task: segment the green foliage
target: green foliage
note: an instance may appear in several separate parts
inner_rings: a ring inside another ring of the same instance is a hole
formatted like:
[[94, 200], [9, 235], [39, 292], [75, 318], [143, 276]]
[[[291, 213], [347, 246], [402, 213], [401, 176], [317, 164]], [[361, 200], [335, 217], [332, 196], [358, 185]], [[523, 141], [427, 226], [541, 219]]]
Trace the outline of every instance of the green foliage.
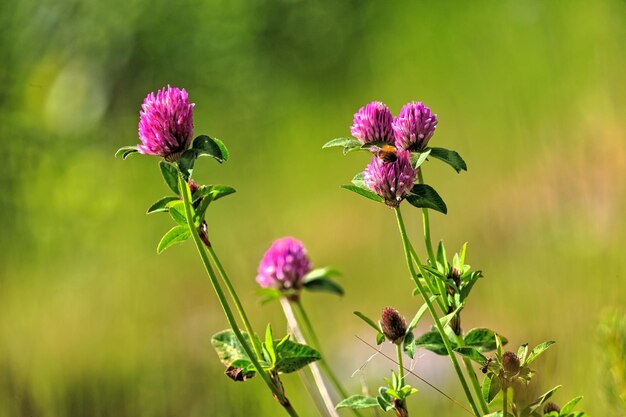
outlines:
[[410, 156], [410, 160], [411, 164], [415, 170], [416, 169], [419, 168], [427, 159], [431, 151], [431, 149], [427, 149], [421, 152], [412, 152]]
[[[474, 348], [480, 352], [488, 352], [496, 349], [496, 343], [495, 332], [489, 329], [485, 328], [474, 328], [467, 333], [464, 338], [464, 342], [465, 346]], [[500, 336], [503, 345], [507, 344], [508, 340], [504, 337]]]
[[355, 138], [350, 137], [348, 138], [338, 138], [331, 140], [325, 144], [324, 144], [322, 148], [341, 147], [343, 148], [343, 154], [345, 155], [350, 152], [361, 149], [361, 143]]
[[[437, 330], [432, 330], [422, 335], [415, 340], [415, 348], [421, 348], [426, 349], [439, 355], [446, 356], [448, 354], [443, 340], [441, 336]], [[454, 340], [450, 340], [450, 344], [454, 350], [456, 347], [456, 343]]]
[[484, 399], [487, 404], [491, 404], [500, 391], [501, 389], [500, 379], [496, 376], [492, 374], [489, 374], [484, 377], [482, 388], [482, 395]]
[[331, 278], [334, 276], [338, 276], [341, 274], [337, 270], [329, 268], [320, 268], [311, 271], [303, 278], [303, 288], [310, 291], [326, 292], [342, 296], [344, 295], [344, 291], [342, 287]]
[[531, 363], [535, 360], [546, 350], [556, 342], [554, 341], [548, 341], [540, 344], [531, 350], [523, 364], [527, 365]]
[[553, 388], [542, 395], [523, 408], [520, 413], [520, 417], [529, 417], [543, 405], [561, 386], [560, 385]]
[[180, 201], [180, 197], [176, 196], [167, 196], [160, 199], [154, 203], [148, 208], [147, 213], [148, 214], [159, 212], [165, 212], [169, 210], [169, 204], [175, 201]]
[[443, 148], [435, 147], [430, 149], [430, 156], [431, 156], [444, 162], [451, 166], [458, 174], [462, 170], [467, 171], [467, 166], [465, 162], [461, 156], [455, 151], [450, 150]]
[[352, 191], [367, 198], [377, 202], [383, 202], [383, 199], [373, 192], [365, 183], [363, 179], [363, 172], [356, 174], [352, 181], [352, 185], [342, 185], [341, 187], [348, 190]]
[[167, 185], [176, 195], [180, 195], [178, 188], [178, 170], [175, 165], [164, 161], [161, 161], [159, 164], [162, 175], [164, 180]]
[[429, 208], [447, 215], [447, 207], [445, 203], [438, 193], [431, 186], [424, 184], [415, 184], [406, 198], [409, 203], [415, 207], [422, 208]]
[[[290, 373], [298, 370], [317, 360], [321, 359], [319, 352], [308, 346], [291, 341], [288, 336], [278, 340], [273, 339], [272, 330], [269, 324], [266, 329], [265, 338], [262, 344], [262, 349], [264, 357], [260, 363], [263, 368], [269, 371], [274, 371], [280, 373]], [[222, 363], [228, 367], [234, 367], [243, 369], [247, 371], [254, 370], [249, 357], [230, 328], [214, 335], [211, 341]], [[251, 342], [249, 336], [243, 331], [244, 340], [251, 346]]]
[[124, 160], [129, 156], [133, 154], [138, 152], [138, 150], [136, 146], [126, 146], [117, 150], [115, 154], [115, 157], [121, 156]]
[[[247, 371], [254, 372], [254, 368], [250, 359], [234, 333], [231, 329], [227, 329], [212, 336], [211, 342], [221, 362], [227, 367], [233, 367], [246, 370]], [[249, 344], [251, 343], [248, 333], [242, 332], [243, 339]]]
[[157, 247], [157, 252], [159, 254], [174, 244], [182, 242], [188, 239], [191, 235], [188, 225], [177, 225], [168, 231], [162, 238], [159, 243]]
[[360, 409], [374, 407], [378, 406], [378, 401], [376, 397], [372, 397], [360, 395], [353, 395], [339, 402], [336, 406], [337, 409], [343, 408]]

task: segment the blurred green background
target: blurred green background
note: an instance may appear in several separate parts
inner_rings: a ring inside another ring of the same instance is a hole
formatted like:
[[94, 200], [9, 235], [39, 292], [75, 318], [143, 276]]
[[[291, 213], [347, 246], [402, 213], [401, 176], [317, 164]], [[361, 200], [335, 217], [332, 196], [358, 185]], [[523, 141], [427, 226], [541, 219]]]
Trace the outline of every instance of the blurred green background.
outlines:
[[[373, 353], [354, 336], [373, 337], [366, 326], [351, 314], [356, 309], [374, 317], [389, 304], [411, 317], [419, 305], [406, 272], [393, 212], [339, 188], [368, 163], [364, 155], [320, 149], [326, 140], [348, 135], [353, 113], [370, 100], [384, 100], [395, 114], [409, 100], [422, 100], [439, 115], [439, 127], [430, 144], [458, 150], [468, 162], [469, 172], [458, 175], [442, 164], [429, 162], [424, 175], [448, 202], [449, 216], [433, 214], [433, 238], [444, 239], [450, 252], [469, 240], [468, 262], [485, 273], [464, 313], [463, 327], [489, 326], [508, 336], [513, 346], [555, 338], [558, 342], [537, 365], [539, 372], [533, 390], [542, 391], [563, 383], [555, 399], [562, 403], [577, 395], [586, 395], [581, 407], [596, 416], [617, 415], [602, 388], [613, 383], [602, 361], [604, 350], [597, 328], [604, 308], [625, 306], [626, 98], [626, 4], [623, 0], [550, 2], [509, 0], [460, 2], [320, 1], [4, 0], [0, 6], [0, 133], [4, 149], [0, 172], [0, 416], [275, 416], [283, 414], [258, 378], [244, 384], [228, 381], [210, 345], [210, 336], [227, 326], [191, 242], [156, 256], [156, 243], [171, 224], [166, 216], [145, 216], [146, 207], [168, 192], [158, 173], [156, 157], [112, 158], [116, 148], [137, 143], [138, 110], [145, 95], [168, 84], [187, 88], [195, 107], [195, 130], [221, 138], [231, 149], [231, 161], [221, 166], [206, 158], [195, 172], [201, 182], [233, 185], [239, 192], [211, 208], [208, 220], [212, 239], [259, 330], [270, 320], [276, 330], [286, 328], [278, 305], [259, 306], [254, 277], [259, 258], [274, 238], [290, 234], [305, 241], [315, 266], [333, 265], [342, 270], [346, 297], [307, 293], [304, 302], [323, 340], [329, 360], [353, 392], [359, 392], [361, 377], [374, 389], [393, 365], [379, 355], [357, 376], [350, 376]], [[446, 358], [420, 353], [414, 369], [450, 394], [463, 398]], [[415, 415], [464, 416], [464, 412], [418, 381], [411, 381], [421, 392], [410, 400]], [[289, 395], [304, 417], [316, 414], [297, 377], [285, 377]], [[405, 207], [410, 229], [421, 253], [419, 211]]]

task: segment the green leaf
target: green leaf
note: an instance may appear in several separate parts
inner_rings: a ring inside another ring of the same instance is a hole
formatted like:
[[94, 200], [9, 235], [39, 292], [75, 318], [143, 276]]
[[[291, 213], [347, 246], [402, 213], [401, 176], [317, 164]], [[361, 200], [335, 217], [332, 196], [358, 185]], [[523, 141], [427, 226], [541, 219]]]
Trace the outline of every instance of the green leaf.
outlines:
[[164, 161], [161, 161], [159, 165], [161, 170], [162, 175], [165, 181], [168, 186], [176, 195], [180, 195], [178, 188], [178, 169], [174, 165]]
[[554, 394], [557, 390], [561, 388], [561, 385], [560, 385], [553, 388], [529, 404], [522, 410], [521, 414], [527, 416], [531, 415], [537, 409]]
[[136, 146], [126, 146], [117, 150], [115, 154], [115, 157], [121, 156], [124, 160], [130, 155], [138, 152], [138, 150]]
[[457, 347], [454, 351], [465, 357], [466, 357], [476, 362], [481, 365], [485, 365], [488, 359], [483, 355], [476, 349], [468, 346], [463, 347]]
[[429, 155], [431, 151], [430, 149], [427, 149], [422, 152], [412, 152], [410, 156], [410, 162], [414, 169], [416, 169], [424, 163]]
[[269, 302], [274, 300], [279, 299], [282, 297], [282, 293], [280, 290], [273, 288], [261, 288], [256, 291], [256, 293], [262, 297], [260, 301], [262, 303], [260, 304], [265, 304]]
[[200, 135], [194, 139], [192, 145], [192, 149], [197, 152], [197, 156], [201, 156], [206, 155], [211, 157], [215, 159], [220, 163], [227, 161], [229, 157], [229, 153], [225, 145], [220, 140], [216, 138], [212, 138], [206, 135]]
[[168, 196], [160, 199], [149, 207], [147, 211], [147, 214], [151, 214], [157, 212], [161, 212], [168, 211], [168, 203], [172, 202], [173, 201], [180, 201], [180, 198], [177, 196]]
[[343, 185], [340, 187], [356, 193], [374, 201], [381, 203], [383, 202], [383, 199], [376, 194], [370, 190], [368, 190], [358, 187], [354, 185]]
[[177, 163], [180, 170], [183, 175], [184, 179], [187, 180], [192, 176], [192, 172], [194, 167], [195, 161], [197, 159], [198, 155], [197, 151], [192, 149], [188, 149], [182, 154]]
[[498, 377], [490, 373], [485, 378], [483, 382], [482, 389], [482, 395], [485, 400], [487, 404], [490, 404], [501, 390], [501, 386], [500, 381]]
[[447, 207], [445, 203], [438, 193], [430, 186], [425, 184], [415, 184], [406, 198], [407, 201], [412, 205], [419, 208], [427, 208], [447, 214]]
[[403, 349], [406, 354], [412, 359], [414, 358], [415, 354], [416, 347], [414, 334], [411, 332], [407, 332], [404, 339], [403, 344]]
[[321, 359], [320, 353], [316, 350], [306, 345], [296, 343], [290, 340], [286, 340], [275, 347], [277, 359], [275, 367], [276, 371], [283, 373], [290, 373], [298, 370], [313, 362]]
[[376, 339], [376, 344], [378, 345], [382, 344], [385, 340], [385, 337], [383, 333], [379, 331], [377, 334]]
[[188, 224], [185, 212], [184, 203], [181, 201], [171, 204], [168, 211], [173, 220], [180, 225], [185, 226]]
[[322, 277], [327, 278], [335, 276], [339, 276], [342, 274], [336, 269], [328, 267], [318, 268], [312, 270], [304, 276], [303, 280], [306, 281]]
[[158, 245], [157, 250], [159, 254], [171, 246], [176, 243], [182, 242], [188, 239], [191, 235], [189, 228], [186, 226], [178, 225], [169, 230], [162, 238]]
[[443, 148], [433, 147], [435, 148], [430, 148], [430, 156], [438, 159], [446, 163], [452, 167], [458, 174], [462, 170], [467, 171], [467, 166], [465, 162], [461, 156], [455, 151], [450, 150]]
[[349, 137], [351, 138], [337, 138], [330, 141], [323, 145], [322, 149], [326, 148], [337, 147], [343, 147], [343, 154], [345, 155], [350, 152], [355, 150], [359, 150], [362, 144], [355, 138]]
[[274, 347], [274, 344], [271, 326], [269, 323], [266, 328], [265, 337], [265, 347], [270, 357], [271, 361], [270, 361], [272, 366], [276, 365], [277, 357]]
[[380, 332], [380, 329], [378, 325], [371, 319], [366, 316], [362, 313], [358, 311], [354, 311], [353, 314], [360, 318], [378, 332]]
[[[426, 303], [424, 303], [417, 312], [416, 314], [409, 324], [407, 328], [407, 334], [413, 330], [417, 325], [419, 321], [426, 311], [428, 307]], [[430, 301], [433, 302], [437, 297], [438, 296], [434, 295], [430, 297]]]
[[523, 364], [525, 363], [529, 350], [528, 343], [524, 343], [526, 344], [521, 345], [519, 349], [518, 350], [517, 355], [520, 360], [520, 363]]
[[366, 184], [363, 178], [363, 172], [356, 174], [352, 181], [352, 185], [343, 185], [342, 188], [347, 189], [375, 201], [380, 202], [384, 200], [371, 190]]
[[201, 198], [201, 201], [196, 210], [197, 216], [200, 218], [204, 218], [204, 215], [210, 203], [228, 195], [235, 193], [237, 191], [233, 188], [228, 186], [218, 185], [205, 185], [200, 188], [194, 195], [194, 201]]
[[554, 341], [548, 341], [540, 344], [531, 350], [525, 363], [525, 365], [527, 365], [531, 363], [540, 355], [551, 346], [556, 342]]
[[[495, 332], [489, 329], [485, 328], [474, 328], [468, 332], [464, 339], [465, 345], [476, 349], [480, 352], [487, 352], [495, 350], [497, 346], [496, 345]], [[504, 336], [500, 336], [502, 344], [504, 345], [508, 343], [508, 341]]]
[[[443, 340], [437, 330], [433, 330], [429, 332], [422, 335], [416, 339], [415, 344], [417, 348], [421, 348], [429, 350], [439, 355], [447, 356], [447, 351]], [[452, 341], [449, 341], [453, 349], [456, 347], [456, 343]]]
[[[231, 329], [227, 329], [212, 336], [211, 342], [220, 360], [226, 367], [241, 368], [247, 373], [254, 372], [255, 370], [249, 357]], [[251, 341], [247, 333], [241, 332], [244, 340], [250, 345]]]
[[353, 395], [341, 401], [335, 408], [338, 409], [342, 408], [361, 409], [373, 407], [378, 407], [378, 400], [374, 397], [365, 396], [361, 395]]
[[325, 277], [317, 277], [309, 280], [305, 280], [303, 285], [306, 290], [317, 292], [326, 292], [342, 296], [344, 295], [344, 291], [342, 287], [338, 284], [329, 278]]
[[567, 403], [561, 408], [561, 414], [566, 415], [571, 412], [572, 412], [574, 408], [583, 398], [582, 395], [571, 400]]

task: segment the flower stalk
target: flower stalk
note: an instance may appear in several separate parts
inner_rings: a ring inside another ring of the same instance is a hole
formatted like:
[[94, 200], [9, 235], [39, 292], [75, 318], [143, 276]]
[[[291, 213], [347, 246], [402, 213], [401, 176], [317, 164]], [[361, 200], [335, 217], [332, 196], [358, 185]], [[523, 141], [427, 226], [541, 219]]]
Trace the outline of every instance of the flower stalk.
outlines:
[[[179, 174], [178, 183], [179, 188], [183, 201], [186, 218], [190, 232], [215, 292], [229, 324], [235, 336], [250, 359], [256, 371], [270, 389], [274, 396], [291, 417], [298, 417], [297, 413], [285, 395], [282, 385], [277, 379], [277, 376], [271, 376], [263, 369], [251, 347], [248, 344], [239, 329], [238, 325], [224, 293], [218, 281], [216, 274], [211, 265], [208, 255], [204, 249], [204, 245], [195, 226], [191, 204], [191, 197], [189, 187], [186, 181]], [[250, 333], [250, 338], [254, 339], [254, 333]]]
[[[481, 386], [471, 362], [469, 358], [463, 356], [463, 361], [470, 379], [471, 384], [478, 399], [482, 413], [487, 415], [489, 412], [488, 405], [483, 397]], [[425, 244], [429, 258], [429, 261], [433, 267], [436, 266], [436, 258], [433, 250], [430, 232], [430, 223], [428, 209], [426, 208], [422, 208], [422, 219]], [[437, 280], [439, 287], [441, 296], [440, 298], [447, 306], [447, 299], [445, 289], [441, 280]], [[455, 334], [457, 345], [461, 348], [464, 344], [464, 339], [459, 335]], [[418, 170], [418, 181], [420, 184], [424, 184], [423, 175], [423, 168]], [[414, 258], [418, 263], [414, 250], [412, 252]]]
[[[395, 208], [398, 225], [402, 240], [407, 264], [410, 273], [421, 295], [425, 302], [443, 342], [465, 394], [475, 415], [479, 417], [481, 416], [466, 381], [450, 343], [432, 303], [424, 287], [420, 281], [414, 266], [410, 248], [410, 244], [400, 209]], [[426, 271], [422, 270], [422, 265], [416, 254], [415, 261], [422, 275], [426, 277]]]

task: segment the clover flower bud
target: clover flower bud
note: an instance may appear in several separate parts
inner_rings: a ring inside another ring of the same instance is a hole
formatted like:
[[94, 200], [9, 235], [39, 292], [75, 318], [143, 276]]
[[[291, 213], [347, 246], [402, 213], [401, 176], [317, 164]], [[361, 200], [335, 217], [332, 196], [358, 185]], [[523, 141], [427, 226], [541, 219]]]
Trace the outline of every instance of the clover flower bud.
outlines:
[[395, 138], [395, 144], [397, 148], [402, 150], [419, 151], [424, 149], [433, 135], [438, 122], [436, 115], [432, 113], [428, 107], [424, 106], [422, 102], [411, 102], [404, 106], [397, 117], [392, 121], [392, 126]]
[[363, 173], [363, 178], [367, 186], [375, 193], [382, 198], [387, 205], [393, 207], [398, 207], [402, 200], [408, 195], [414, 184], [416, 177], [415, 169], [411, 165], [409, 152], [396, 152], [397, 159], [392, 162], [385, 162], [382, 158], [374, 157]]
[[386, 142], [394, 144], [394, 136], [392, 128], [392, 123], [393, 117], [390, 111], [386, 105], [378, 101], [374, 101], [361, 108], [354, 116], [353, 124], [351, 127], [351, 133], [362, 144], [379, 141]]
[[382, 332], [388, 340], [395, 344], [400, 344], [404, 339], [407, 329], [406, 321], [400, 314], [398, 311], [391, 307], [387, 307], [383, 309], [381, 317]]
[[547, 414], [554, 411], [559, 412], [560, 412], [560, 407], [554, 403], [552, 402], [550, 402], [546, 404], [543, 411], [543, 414]]
[[515, 374], [519, 372], [521, 364], [518, 355], [512, 352], [508, 351], [503, 354], [502, 359], [502, 365], [505, 372], [509, 374]]
[[176, 161], [189, 146], [193, 133], [193, 111], [194, 103], [189, 103], [188, 94], [185, 90], [168, 86], [160, 90], [156, 94], [150, 93], [143, 101], [138, 130], [139, 138], [142, 143], [136, 147], [140, 153], [163, 157], [170, 162]]
[[303, 279], [307, 273], [311, 271], [311, 264], [304, 246], [301, 241], [291, 237], [284, 237], [273, 242], [271, 246], [265, 253], [258, 268], [258, 273], [256, 280], [263, 288], [275, 288], [281, 290], [287, 290], [292, 289], [299, 290], [303, 284]]

